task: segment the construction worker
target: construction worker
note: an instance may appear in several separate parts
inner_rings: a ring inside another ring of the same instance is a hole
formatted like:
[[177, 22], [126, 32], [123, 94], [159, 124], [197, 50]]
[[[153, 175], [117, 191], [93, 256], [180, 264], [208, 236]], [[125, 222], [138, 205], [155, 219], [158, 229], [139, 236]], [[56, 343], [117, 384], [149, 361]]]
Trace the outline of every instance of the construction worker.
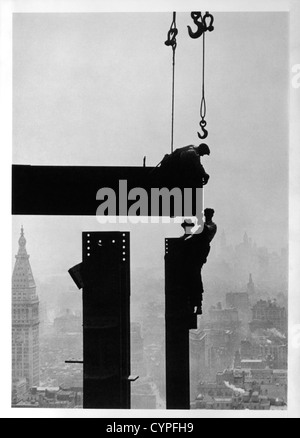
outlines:
[[190, 187], [202, 185], [206, 185], [209, 179], [209, 176], [206, 172], [201, 162], [201, 157], [206, 155], [210, 155], [210, 150], [207, 144], [203, 143], [196, 147], [192, 145], [181, 148], [174, 151], [174, 155], [178, 154], [181, 171], [181, 178], [184, 184], [184, 187]]
[[181, 148], [176, 149], [173, 153], [167, 154], [155, 169], [150, 173], [153, 181], [153, 186], [157, 185], [159, 187], [165, 186], [166, 187], [182, 187], [186, 188], [191, 187], [201, 187], [207, 184], [209, 177], [201, 163], [201, 157], [205, 155], [210, 155], [210, 150], [207, 144], [203, 143], [198, 146], [189, 145]]
[[202, 233], [191, 232], [195, 224], [190, 220], [185, 220], [182, 226], [185, 230], [184, 236], [182, 236], [183, 241], [183, 266], [185, 282], [185, 287], [189, 296], [191, 310], [197, 314], [202, 314], [203, 287], [202, 276], [202, 266], [206, 263], [210, 250], [210, 244], [217, 231], [217, 225], [212, 220], [215, 211], [209, 207], [204, 210], [205, 221]]

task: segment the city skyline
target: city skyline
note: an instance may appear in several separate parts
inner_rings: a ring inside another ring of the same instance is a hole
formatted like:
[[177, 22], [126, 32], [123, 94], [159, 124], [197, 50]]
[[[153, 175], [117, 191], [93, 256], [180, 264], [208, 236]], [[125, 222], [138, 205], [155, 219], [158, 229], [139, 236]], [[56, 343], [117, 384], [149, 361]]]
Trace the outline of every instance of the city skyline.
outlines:
[[[244, 409], [244, 405], [251, 409], [270, 409], [270, 404], [282, 410], [286, 399], [286, 378], [281, 370], [280, 385], [276, 393], [276, 381], [279, 371], [272, 372], [266, 381], [264, 369], [281, 368], [285, 369], [287, 365], [286, 333], [287, 319], [277, 320], [273, 310], [277, 308], [281, 315], [282, 311], [274, 302], [261, 300], [261, 296], [250, 276], [246, 292], [228, 293], [222, 299], [225, 307], [215, 298], [215, 306], [207, 306], [197, 330], [191, 331], [191, 397], [192, 409], [217, 409]], [[44, 295], [40, 302], [44, 311], [41, 321], [41, 356], [42, 384], [37, 391], [33, 388], [23, 400], [19, 399], [19, 406], [69, 408], [82, 407], [82, 369], [76, 365], [65, 365], [66, 358], [81, 357], [82, 342], [81, 317], [77, 309], [74, 314], [72, 302], [68, 303], [70, 309], [57, 308], [61, 316], [55, 315], [51, 323], [46, 309], [47, 299]], [[148, 409], [165, 408], [164, 357], [162, 338], [164, 333], [163, 304], [156, 300], [155, 296], [148, 296], [144, 304], [150, 307], [132, 318], [131, 326], [132, 346], [132, 370], [140, 375], [141, 380], [132, 388], [132, 397], [133, 409], [143, 408]], [[245, 377], [252, 362], [255, 367], [252, 371], [254, 377], [261, 370], [261, 379], [265, 382], [262, 393], [252, 390], [250, 376], [245, 384]], [[268, 319], [259, 321], [261, 310], [268, 308], [274, 315], [274, 324]], [[25, 247], [26, 243], [22, 226], [19, 241], [19, 252], [28, 257]], [[227, 356], [222, 357], [224, 334], [229, 337], [229, 330], [233, 330], [227, 346]], [[22, 395], [22, 380], [19, 380], [19, 385], [14, 394]], [[230, 377], [232, 372], [244, 377], [238, 381]], [[233, 398], [237, 391], [242, 394], [243, 398]], [[223, 242], [220, 253], [228, 248]], [[243, 244], [248, 246], [247, 236], [244, 236]], [[258, 330], [262, 331], [258, 336], [250, 333]], [[269, 368], [271, 358], [272, 353], [273, 366]], [[241, 356], [238, 363], [237, 350]], [[220, 395], [212, 397], [213, 391]], [[158, 331], [154, 334], [153, 325]], [[266, 397], [270, 390], [271, 397]], [[156, 308], [152, 307], [156, 301]], [[253, 320], [251, 324], [251, 310]]]

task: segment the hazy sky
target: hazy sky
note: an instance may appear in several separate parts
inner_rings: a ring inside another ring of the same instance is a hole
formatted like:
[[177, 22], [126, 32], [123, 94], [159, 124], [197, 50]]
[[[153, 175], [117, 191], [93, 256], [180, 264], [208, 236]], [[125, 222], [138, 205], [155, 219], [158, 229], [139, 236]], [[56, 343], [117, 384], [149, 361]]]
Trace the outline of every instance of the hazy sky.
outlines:
[[[14, 14], [13, 28], [13, 162], [18, 164], [69, 165], [142, 165], [143, 155], [147, 155], [147, 165], [155, 165], [170, 148], [171, 80], [171, 49], [163, 45], [172, 17], [171, 13], [27, 14]], [[205, 206], [215, 207], [219, 230], [225, 230], [229, 240], [235, 243], [240, 242], [245, 231], [260, 245], [278, 250], [287, 244], [288, 161], [288, 15], [284, 13], [215, 13], [215, 31], [207, 35], [206, 86], [208, 133], [207, 141], [212, 153], [202, 161], [211, 178], [205, 190]], [[190, 13], [179, 13], [176, 20], [179, 29], [176, 68], [175, 148], [199, 142], [197, 135], [198, 128], [201, 78], [201, 41], [189, 39], [186, 26], [191, 23]], [[33, 247], [39, 249], [40, 266], [51, 256], [51, 264], [60, 264], [63, 258], [62, 247], [67, 244], [69, 254], [74, 254], [74, 262], [80, 261], [80, 230], [89, 228], [96, 230], [104, 229], [92, 218], [59, 218], [27, 217], [14, 220], [14, 253], [17, 246], [19, 226], [23, 222], [33, 255]], [[163, 247], [163, 236], [181, 233], [180, 229], [146, 225], [132, 228], [132, 241], [139, 245], [141, 236], [145, 236], [145, 245], [139, 248], [145, 260], [158, 260], [155, 256]]]

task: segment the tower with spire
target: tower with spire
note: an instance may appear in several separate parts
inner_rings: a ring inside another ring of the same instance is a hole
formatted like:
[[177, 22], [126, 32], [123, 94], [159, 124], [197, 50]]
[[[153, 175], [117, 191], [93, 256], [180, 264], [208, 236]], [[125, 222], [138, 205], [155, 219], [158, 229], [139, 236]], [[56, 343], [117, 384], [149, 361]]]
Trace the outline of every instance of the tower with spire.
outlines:
[[243, 238], [243, 242], [245, 246], [248, 246], [249, 244], [249, 238], [247, 232], [245, 232]]
[[247, 291], [249, 295], [251, 295], [255, 294], [255, 286], [253, 280], [251, 272], [249, 275], [249, 280], [247, 286]]
[[24, 230], [22, 225], [21, 230], [21, 234], [18, 242], [19, 246], [12, 277], [12, 374], [13, 382], [26, 379], [27, 389], [33, 386], [39, 386], [39, 300], [36, 291], [36, 287], [29, 260], [29, 256], [26, 249], [26, 240], [24, 234]]

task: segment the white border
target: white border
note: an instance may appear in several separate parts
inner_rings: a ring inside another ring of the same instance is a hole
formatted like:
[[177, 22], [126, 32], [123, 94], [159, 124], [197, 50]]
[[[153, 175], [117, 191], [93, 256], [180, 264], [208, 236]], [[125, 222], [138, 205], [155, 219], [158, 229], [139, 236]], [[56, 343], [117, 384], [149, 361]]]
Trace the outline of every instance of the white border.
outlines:
[[[141, 417], [152, 418], [166, 417], [175, 418], [238, 418], [283, 418], [300, 417], [300, 387], [299, 383], [300, 357], [300, 310], [299, 302], [300, 267], [300, 202], [299, 198], [300, 188], [300, 175], [299, 171], [300, 155], [300, 113], [299, 103], [300, 89], [290, 88], [290, 213], [290, 259], [289, 312], [289, 402], [287, 411], [268, 411], [264, 412], [242, 411], [203, 411], [199, 410], [183, 411], [148, 411], [144, 410], [116, 411], [105, 410], [89, 411], [85, 410], [15, 409], [10, 408], [11, 391], [10, 386], [11, 364], [10, 360], [11, 352], [10, 327], [11, 267], [4, 269], [11, 257], [11, 177], [12, 113], [12, 14], [16, 12], [139, 12], [186, 11], [199, 9], [200, 1], [153, 1], [135, 0], [128, 1], [106, 0], [0, 0], [0, 85], [1, 147], [1, 203], [2, 209], [1, 224], [2, 238], [4, 242], [1, 253], [1, 267], [5, 272], [2, 290], [0, 311], [1, 337], [1, 374], [2, 378], [0, 408], [1, 417], [35, 418], [39, 417], [88, 418], [96, 417], [101, 418], [137, 418]], [[300, 32], [299, 28], [300, 16], [300, 3], [296, 0], [227, 0], [201, 1], [201, 9], [224, 12], [237, 11], [290, 11], [290, 36], [290, 72], [294, 64], [300, 64]]]

